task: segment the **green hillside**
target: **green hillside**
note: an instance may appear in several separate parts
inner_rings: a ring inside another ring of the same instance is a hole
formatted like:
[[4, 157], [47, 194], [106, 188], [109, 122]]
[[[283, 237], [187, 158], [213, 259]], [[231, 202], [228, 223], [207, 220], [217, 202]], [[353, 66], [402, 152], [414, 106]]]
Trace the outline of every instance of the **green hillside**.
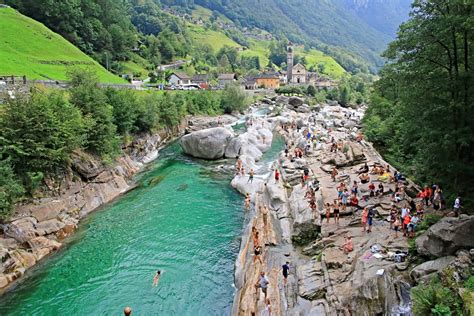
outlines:
[[[262, 67], [266, 66], [269, 61], [270, 50], [269, 49], [270, 41], [266, 40], [259, 40], [252, 38], [248, 38], [249, 46], [245, 48], [230, 38], [222, 32], [204, 28], [204, 27], [189, 23], [187, 23], [187, 28], [193, 40], [197, 43], [210, 45], [216, 54], [222, 47], [227, 46], [238, 48], [242, 48], [242, 56], [258, 56]], [[313, 49], [306, 51], [302, 49], [297, 49], [296, 54], [307, 59], [307, 67], [316, 66], [319, 64], [323, 64], [325, 69], [325, 73], [331, 77], [336, 79], [341, 77], [345, 72], [344, 68], [335, 61], [332, 57], [327, 55], [320, 51]], [[198, 7], [200, 9], [194, 14], [205, 20], [205, 9]]]
[[108, 72], [100, 65], [62, 37], [50, 30], [42, 24], [19, 13], [15, 10], [10, 8], [0, 8], [0, 75], [25, 75], [30, 79], [42, 79], [65, 80], [67, 71], [74, 67], [89, 68], [95, 71], [99, 77], [101, 82], [112, 83], [125, 83], [124, 80]]

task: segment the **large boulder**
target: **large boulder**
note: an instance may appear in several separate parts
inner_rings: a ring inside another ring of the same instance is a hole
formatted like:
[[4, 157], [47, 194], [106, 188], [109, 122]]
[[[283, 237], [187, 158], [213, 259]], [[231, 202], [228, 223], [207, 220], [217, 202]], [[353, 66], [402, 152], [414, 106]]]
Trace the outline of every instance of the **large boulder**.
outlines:
[[423, 255], [441, 257], [454, 254], [457, 250], [474, 248], [474, 238], [472, 238], [474, 231], [474, 216], [461, 215], [459, 218], [448, 217], [444, 218], [432, 226], [422, 235], [416, 239], [416, 244], [418, 252]]
[[455, 261], [455, 256], [445, 256], [447, 257], [442, 257], [435, 260], [425, 262], [417, 266], [410, 272], [410, 276], [417, 282], [424, 277], [432, 273], [437, 272], [442, 270]]
[[234, 133], [229, 129], [222, 127], [217, 127], [215, 128], [211, 128], [199, 131], [186, 135], [181, 138], [180, 144], [184, 152], [189, 155], [197, 158], [201, 158], [211, 160], [219, 159], [224, 157], [225, 151], [229, 143], [234, 136]]
[[304, 99], [297, 97], [294, 96], [290, 97], [290, 98], [288, 102], [289, 104], [295, 107], [298, 107], [304, 104]]

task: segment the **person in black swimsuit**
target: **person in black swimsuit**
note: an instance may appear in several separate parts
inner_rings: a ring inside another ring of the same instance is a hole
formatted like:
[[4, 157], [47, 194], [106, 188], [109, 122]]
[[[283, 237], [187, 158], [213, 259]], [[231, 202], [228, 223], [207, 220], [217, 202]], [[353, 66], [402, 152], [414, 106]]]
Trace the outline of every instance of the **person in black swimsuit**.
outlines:
[[256, 245], [254, 248], [254, 257], [253, 262], [254, 264], [257, 260], [260, 261], [261, 264], [263, 264], [261, 257], [261, 247], [260, 245]]
[[288, 260], [282, 267], [282, 272], [284, 279], [284, 285], [288, 284], [287, 283], [287, 278], [289, 274], [289, 269], [290, 269]]

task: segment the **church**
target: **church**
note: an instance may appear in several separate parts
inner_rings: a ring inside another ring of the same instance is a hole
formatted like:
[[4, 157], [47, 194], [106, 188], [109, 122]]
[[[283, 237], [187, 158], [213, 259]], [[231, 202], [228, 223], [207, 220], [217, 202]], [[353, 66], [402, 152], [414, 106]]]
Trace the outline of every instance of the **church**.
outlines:
[[308, 84], [308, 72], [305, 66], [299, 63], [294, 66], [294, 51], [293, 44], [289, 41], [287, 48], [287, 83], [292, 84]]

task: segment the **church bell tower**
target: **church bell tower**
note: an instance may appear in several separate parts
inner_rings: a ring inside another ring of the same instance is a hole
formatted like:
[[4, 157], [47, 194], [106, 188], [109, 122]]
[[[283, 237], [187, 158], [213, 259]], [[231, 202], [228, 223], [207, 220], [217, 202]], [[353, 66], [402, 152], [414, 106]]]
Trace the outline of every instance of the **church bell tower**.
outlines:
[[293, 45], [289, 40], [287, 47], [287, 82], [290, 83], [291, 83], [292, 79], [292, 72], [294, 60], [293, 51]]

